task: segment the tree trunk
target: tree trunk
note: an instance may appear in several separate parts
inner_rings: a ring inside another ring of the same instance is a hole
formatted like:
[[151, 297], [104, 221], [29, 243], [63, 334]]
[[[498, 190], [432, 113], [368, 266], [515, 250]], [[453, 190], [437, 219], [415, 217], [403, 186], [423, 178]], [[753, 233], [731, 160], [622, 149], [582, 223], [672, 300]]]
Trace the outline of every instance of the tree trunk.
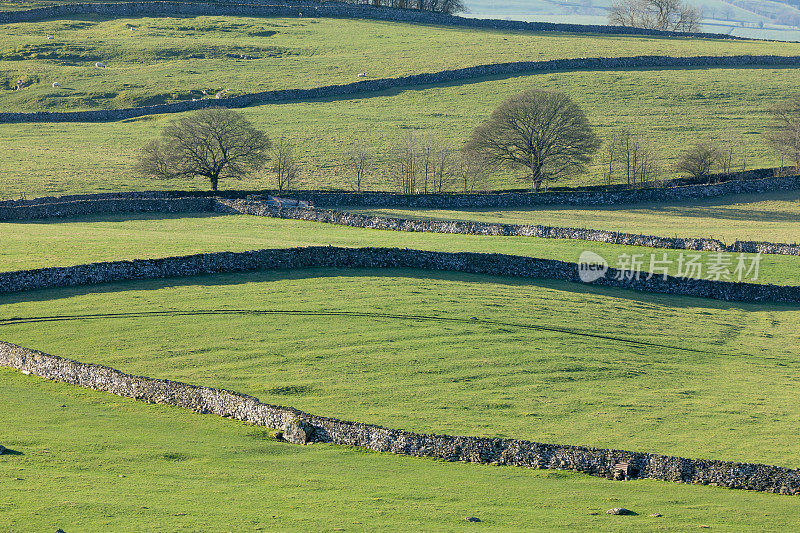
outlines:
[[212, 189], [212, 191], [215, 192], [218, 190], [218, 177], [212, 177], [210, 178]]

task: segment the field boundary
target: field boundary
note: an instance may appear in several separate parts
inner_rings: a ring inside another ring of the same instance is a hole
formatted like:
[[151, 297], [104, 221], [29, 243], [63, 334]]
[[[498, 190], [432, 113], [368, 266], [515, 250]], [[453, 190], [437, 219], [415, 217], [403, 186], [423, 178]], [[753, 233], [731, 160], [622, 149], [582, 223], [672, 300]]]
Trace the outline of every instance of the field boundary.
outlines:
[[748, 55], [731, 56], [697, 56], [693, 57], [641, 56], [606, 58], [602, 57], [511, 62], [484, 65], [390, 78], [377, 79], [305, 89], [286, 89], [265, 91], [226, 98], [210, 98], [140, 107], [103, 110], [71, 111], [0, 112], [0, 123], [61, 122], [114, 122], [148, 115], [178, 113], [214, 107], [239, 108], [276, 103], [314, 100], [333, 97], [354, 96], [398, 89], [500, 76], [522, 75], [528, 73], [579, 70], [624, 70], [644, 68], [740, 68], [753, 67], [764, 68], [779, 67], [800, 68], [800, 56]]
[[101, 262], [65, 267], [53, 267], [0, 273], [0, 294], [64, 287], [88, 286], [121, 281], [190, 277], [214, 274], [321, 268], [351, 269], [356, 268], [387, 268], [458, 272], [484, 275], [553, 280], [653, 293], [714, 299], [730, 302], [800, 304], [800, 286], [786, 286], [674, 277], [608, 268], [603, 276], [589, 284], [581, 282], [578, 263], [504, 254], [467, 252], [442, 252], [395, 248], [310, 246], [306, 247], [267, 249], [243, 252], [220, 252], [137, 260]]
[[756, 40], [720, 33], [690, 32], [678, 32], [623, 26], [514, 21], [510, 20], [470, 18], [422, 10], [357, 4], [331, 1], [316, 2], [309, 0], [248, 0], [243, 2], [202, 2], [180, 1], [84, 3], [64, 4], [14, 11], [0, 11], [0, 24], [41, 21], [69, 16], [90, 14], [115, 18], [131, 16], [195, 15], [207, 15], [315, 18], [348, 18], [496, 30], [536, 32], [559, 32], [701, 38], [725, 40]]
[[272, 207], [263, 202], [255, 201], [218, 199], [218, 210], [223, 210], [226, 205], [232, 213], [287, 219], [309, 221], [376, 230], [494, 236], [516, 236], [555, 239], [581, 240], [623, 245], [668, 249], [741, 253], [756, 253], [800, 256], [800, 245], [794, 244], [736, 240], [731, 246], [712, 238], [673, 238], [600, 230], [546, 226], [436, 220], [419, 220], [377, 216], [332, 210], [285, 207]]
[[0, 222], [45, 220], [46, 219], [124, 213], [207, 213], [240, 214], [323, 223], [375, 230], [454, 234], [495, 236], [514, 236], [550, 239], [564, 239], [665, 249], [800, 256], [800, 245], [757, 241], [736, 241], [729, 245], [712, 238], [674, 238], [601, 230], [545, 226], [435, 220], [421, 220], [365, 215], [351, 212], [327, 209], [278, 208], [256, 200], [228, 199], [216, 197], [183, 197], [171, 198], [154, 193], [120, 193], [120, 196], [88, 195], [84, 200], [74, 197], [42, 199], [0, 202]]
[[[284, 440], [297, 444], [316, 442], [358, 447], [401, 455], [485, 464], [519, 466], [533, 468], [571, 470], [610, 479], [653, 479], [783, 494], [800, 494], [800, 470], [771, 465], [686, 458], [637, 452], [576, 446], [547, 444], [515, 439], [424, 434], [312, 415], [293, 408], [261, 403], [257, 398], [232, 391], [128, 374], [107, 366], [83, 363], [0, 341], [0, 365], [53, 381], [71, 384], [149, 403], [170, 405], [204, 414], [212, 414], [282, 431]], [[621, 463], [629, 464], [624, 473], [616, 467]]]

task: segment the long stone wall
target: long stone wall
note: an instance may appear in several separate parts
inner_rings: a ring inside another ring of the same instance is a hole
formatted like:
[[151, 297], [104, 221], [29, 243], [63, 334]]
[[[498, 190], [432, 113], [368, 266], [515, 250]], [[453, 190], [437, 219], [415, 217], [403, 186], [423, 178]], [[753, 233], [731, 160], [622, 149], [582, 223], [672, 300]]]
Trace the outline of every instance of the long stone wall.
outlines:
[[376, 92], [394, 89], [496, 76], [507, 76], [527, 73], [572, 70], [611, 70], [641, 68], [677, 68], [800, 67], [800, 56], [741, 55], [720, 57], [714, 56], [680, 57], [662, 56], [640, 56], [634, 57], [561, 59], [545, 61], [524, 61], [492, 64], [391, 78], [359, 81], [347, 84], [333, 85], [308, 89], [290, 89], [266, 91], [221, 99], [211, 98], [141, 107], [105, 110], [51, 112], [47, 111], [31, 112], [0, 112], [0, 123], [43, 122], [108, 122], [155, 114], [176, 113], [221, 106], [235, 108], [289, 101], [299, 101]]
[[259, 201], [218, 199], [217, 210], [222, 212], [327, 223], [352, 227], [393, 231], [502, 236], [517, 236], [556, 239], [573, 239], [616, 244], [657, 248], [790, 255], [800, 256], [800, 245], [750, 241], [736, 241], [731, 245], [727, 245], [718, 240], [709, 238], [673, 238], [590, 229], [554, 227], [539, 225], [524, 225], [452, 221], [420, 220], [364, 215], [345, 211], [295, 208], [278, 208]]
[[629, 463], [627, 478], [645, 478], [784, 494], [800, 494], [800, 470], [769, 465], [676, 457], [638, 452], [549, 444], [513, 439], [422, 434], [312, 415], [292, 408], [263, 404], [256, 398], [230, 391], [126, 374], [110, 367], [82, 363], [0, 341], [0, 365], [55, 381], [72, 384], [150, 403], [171, 405], [201, 413], [233, 418], [250, 424], [283, 430], [285, 439], [295, 443], [324, 442], [404, 455], [474, 463], [571, 470], [608, 478], [618, 477], [617, 463]]
[[581, 206], [634, 204], [652, 202], [667, 202], [705, 199], [737, 194], [754, 194], [792, 190], [800, 190], [800, 176], [788, 176], [757, 179], [733, 180], [716, 184], [690, 185], [641, 189], [635, 188], [610, 190], [599, 188], [589, 191], [560, 191], [535, 193], [523, 192], [470, 193], [462, 194], [399, 194], [388, 192], [344, 192], [308, 191], [286, 192], [279, 195], [310, 201], [318, 207], [333, 208], [343, 207], [452, 209], [473, 208], [504, 208], [561, 205]]
[[120, 17], [177, 15], [186, 16], [209, 15], [285, 17], [319, 17], [364, 19], [512, 31], [589, 33], [706, 38], [732, 40], [749, 40], [746, 38], [717, 33], [695, 33], [673, 32], [630, 27], [603, 25], [590, 25], [469, 18], [417, 10], [370, 6], [328, 1], [323, 2], [292, 0], [285, 1], [273, 0], [222, 1], [215, 2], [179, 2], [171, 1], [149, 2], [117, 2], [82, 4], [63, 4], [26, 10], [0, 12], [0, 23], [31, 22], [89, 14], [112, 18]]
[[61, 201], [47, 201], [30, 203], [26, 201], [0, 203], [0, 221], [18, 221], [33, 220], [119, 213], [142, 213], [146, 212], [175, 213], [214, 212], [216, 204], [215, 198], [152, 198], [140, 197], [127, 199], [122, 198], [68, 199]]
[[174, 213], [213, 212], [231, 214], [241, 214], [328, 223], [368, 229], [399, 231], [444, 233], [474, 235], [517, 236], [557, 239], [573, 239], [616, 244], [657, 248], [788, 255], [800, 256], [800, 245], [796, 244], [749, 241], [737, 241], [730, 245], [708, 238], [673, 238], [580, 228], [566, 228], [537, 225], [523, 225], [449, 221], [428, 221], [363, 215], [344, 211], [317, 209], [275, 208], [259, 201], [228, 199], [202, 196], [170, 198], [167, 193], [116, 193], [0, 202], [0, 221], [26, 221], [94, 215], [149, 212]]
[[[87, 285], [133, 280], [194, 276], [210, 274], [310, 268], [401, 268], [554, 280], [581, 283], [576, 263], [503, 254], [461, 252], [456, 253], [390, 248], [312, 247], [269, 249], [244, 252], [221, 252], [145, 260], [118, 261], [0, 273], [0, 294], [41, 289]], [[800, 286], [782, 286], [657, 276], [649, 278], [609, 267], [607, 274], [592, 284], [653, 293], [689, 296], [739, 302], [786, 303], [800, 303]]]

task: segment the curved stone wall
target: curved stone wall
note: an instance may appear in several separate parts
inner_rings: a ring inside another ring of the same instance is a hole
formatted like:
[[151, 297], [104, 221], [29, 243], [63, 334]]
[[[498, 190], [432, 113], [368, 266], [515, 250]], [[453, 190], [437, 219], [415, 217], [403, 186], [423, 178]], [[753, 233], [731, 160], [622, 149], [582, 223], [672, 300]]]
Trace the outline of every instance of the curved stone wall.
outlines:
[[[292, 408], [263, 404], [256, 398], [230, 391], [126, 374], [110, 367], [83, 363], [24, 348], [0, 341], [0, 365], [55, 381], [72, 384], [150, 403], [171, 405], [201, 413], [233, 418], [251, 424], [284, 430], [288, 440], [296, 443], [321, 442], [360, 447], [376, 451], [421, 457], [486, 464], [520, 466], [532, 468], [566, 469], [614, 479], [617, 463], [628, 463], [628, 478], [645, 478], [784, 494], [800, 494], [800, 470], [760, 464], [684, 458], [637, 452], [549, 444], [513, 439], [422, 434], [312, 415]], [[292, 427], [301, 427], [302, 431], [285, 431]]]
[[21, 221], [109, 214], [158, 212], [173, 213], [213, 212], [231, 214], [241, 214], [328, 223], [368, 229], [399, 231], [445, 233], [473, 235], [519, 236], [555, 239], [573, 239], [616, 244], [657, 248], [788, 255], [800, 256], [800, 245], [794, 244], [748, 241], [737, 241], [730, 245], [708, 238], [672, 238], [579, 228], [565, 228], [536, 225], [521, 225], [450, 221], [426, 221], [362, 215], [344, 211], [317, 209], [273, 208], [260, 201], [236, 200], [203, 196], [170, 198], [168, 193], [116, 193], [0, 202], [0, 221]]
[[611, 70], [641, 68], [697, 68], [780, 67], [800, 67], [800, 56], [702, 56], [692, 57], [646, 56], [609, 58], [588, 58], [500, 63], [391, 78], [359, 81], [347, 84], [333, 85], [308, 89], [290, 89], [266, 91], [222, 99], [211, 98], [142, 107], [104, 110], [49, 112], [0, 112], [0, 123], [41, 122], [111, 122], [148, 115], [184, 112], [218, 106], [237, 108], [287, 101], [299, 101], [376, 92], [394, 89], [496, 76], [506, 76], [526, 73], [571, 70]]
[[[222, 252], [143, 260], [104, 262], [66, 267], [56, 267], [0, 273], [0, 294], [41, 289], [87, 285], [122, 281], [193, 276], [209, 274], [309, 268], [401, 268], [555, 280], [581, 283], [576, 263], [503, 254], [461, 252], [454, 253], [391, 248], [352, 248], [325, 246], [259, 250], [244, 252]], [[800, 286], [782, 286], [655, 276], [649, 279], [645, 276], [630, 275], [610, 267], [605, 276], [591, 284], [654, 293], [688, 296], [739, 302], [800, 303]]]
[[31, 22], [89, 14], [112, 18], [120, 17], [177, 15], [190, 16], [202, 15], [308, 17], [346, 18], [378, 20], [512, 31], [590, 33], [724, 39], [729, 40], [749, 40], [745, 38], [716, 33], [695, 33], [673, 32], [630, 27], [602, 25], [587, 25], [469, 18], [417, 10], [359, 5], [330, 1], [319, 2], [296, 0], [264, 0], [228, 1], [223, 0], [215, 2], [184, 2], [168, 1], [146, 2], [118, 2], [83, 4], [63, 4], [27, 10], [0, 12], [0, 23]]
[[568, 228], [537, 225], [525, 225], [470, 222], [404, 219], [364, 215], [356, 213], [331, 210], [288, 208], [277, 208], [258, 201], [218, 199], [217, 210], [223, 212], [328, 223], [360, 228], [396, 231], [503, 236], [517, 236], [556, 239], [573, 239], [616, 244], [657, 248], [790, 255], [800, 256], [800, 245], [792, 244], [746, 241], [737, 241], [728, 246], [718, 240], [707, 238], [672, 238], [580, 228]]

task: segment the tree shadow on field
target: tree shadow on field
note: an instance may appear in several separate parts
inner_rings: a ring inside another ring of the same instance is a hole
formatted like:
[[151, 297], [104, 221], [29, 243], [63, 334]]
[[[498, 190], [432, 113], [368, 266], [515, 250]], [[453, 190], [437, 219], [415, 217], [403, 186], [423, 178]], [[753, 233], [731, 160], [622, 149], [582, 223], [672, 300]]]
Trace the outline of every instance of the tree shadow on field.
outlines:
[[303, 268], [291, 270], [275, 270], [213, 274], [175, 278], [165, 278], [116, 282], [93, 285], [36, 290], [0, 295], [0, 310], [3, 305], [26, 302], [43, 302], [91, 294], [105, 294], [195, 286], [202, 287], [227, 286], [253, 283], [334, 278], [404, 278], [434, 282], [438, 281], [467, 283], [479, 285], [490, 283], [510, 287], [547, 289], [582, 295], [589, 299], [623, 300], [647, 305], [680, 309], [685, 308], [700, 308], [710, 310], [738, 310], [744, 312], [790, 312], [800, 310], [800, 304], [778, 303], [763, 304], [757, 303], [729, 302], [705, 298], [644, 292], [564, 281], [533, 278], [523, 278], [444, 271], [401, 268]]

